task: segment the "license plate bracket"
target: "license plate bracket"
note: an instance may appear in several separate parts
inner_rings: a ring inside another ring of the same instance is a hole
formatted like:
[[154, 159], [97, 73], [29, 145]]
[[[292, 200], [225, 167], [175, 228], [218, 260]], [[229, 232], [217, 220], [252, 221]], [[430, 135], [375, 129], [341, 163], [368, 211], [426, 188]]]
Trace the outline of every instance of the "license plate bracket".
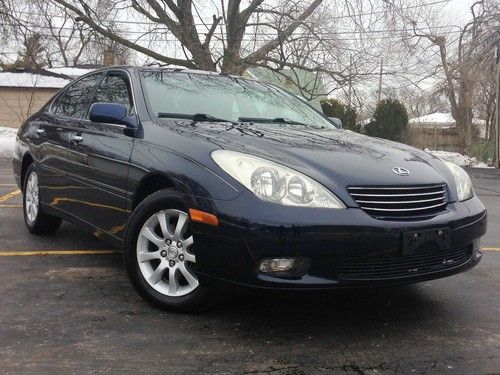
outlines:
[[426, 243], [431, 243], [437, 246], [441, 250], [445, 250], [450, 248], [450, 232], [449, 228], [435, 228], [433, 229], [419, 230], [415, 231], [411, 231], [403, 233], [403, 244], [402, 249], [403, 255], [410, 255], [414, 253], [419, 247]]

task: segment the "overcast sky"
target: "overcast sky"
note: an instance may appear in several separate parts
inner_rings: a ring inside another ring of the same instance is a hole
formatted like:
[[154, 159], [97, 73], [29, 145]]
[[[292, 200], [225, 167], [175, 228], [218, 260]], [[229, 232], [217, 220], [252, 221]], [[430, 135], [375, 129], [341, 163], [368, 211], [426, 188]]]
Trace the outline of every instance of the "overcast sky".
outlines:
[[[415, 51], [413, 55], [402, 55], [402, 48], [395, 44], [394, 48], [391, 52], [391, 47], [378, 42], [377, 38], [396, 39], [398, 35], [377, 33], [377, 30], [384, 30], [388, 28], [383, 21], [377, 22], [369, 26], [368, 40], [372, 40], [370, 45], [361, 49], [368, 48], [368, 52], [374, 56], [372, 63], [373, 78], [360, 84], [359, 88], [362, 92], [371, 93], [378, 87], [378, 76], [373, 68], [378, 66], [380, 59], [376, 56], [384, 57], [385, 61], [384, 66], [385, 71], [394, 71], [400, 75], [407, 74], [413, 74], [417, 77], [425, 77], [425, 64], [429, 65], [436, 64], [438, 56], [431, 50], [431, 54], [424, 64], [416, 65], [414, 60], [419, 58], [419, 50]], [[444, 26], [461, 26], [470, 18], [470, 7], [474, 0], [451, 0], [446, 3], [441, 3], [416, 9], [415, 16], [422, 16], [427, 11], [434, 19], [433, 24]], [[178, 43], [174, 43], [172, 35], [158, 34], [160, 39], [154, 46], [155, 50], [181, 58], [185, 57]], [[356, 38], [360, 36], [356, 31], [356, 25], [347, 17], [336, 25], [336, 30], [340, 30], [342, 39]], [[129, 23], [120, 25], [120, 29], [125, 30], [123, 35], [130, 39], [136, 38], [139, 31], [147, 30], [148, 26]], [[385, 88], [397, 88], [408, 84], [407, 77], [384, 76], [383, 84]], [[203, 18], [209, 23], [214, 12], [213, 2], [207, 1], [199, 1], [199, 9]], [[10, 60], [15, 59], [19, 43], [8, 43], [0, 47], [4, 53], [9, 53]], [[332, 7], [336, 4], [335, 15], [341, 17], [345, 0], [325, 0], [325, 6]], [[406, 1], [400, 0], [403, 8], [439, 2], [436, 0], [416, 0]], [[380, 0], [366, 1], [367, 6], [363, 6], [363, 12], [370, 12], [369, 3], [374, 4], [374, 11], [380, 10], [384, 2]], [[136, 21], [141, 19], [134, 11], [127, 14], [121, 13], [119, 20], [124, 21]], [[134, 52], [132, 62], [141, 65], [152, 60], [140, 54]], [[422, 80], [418, 85], [423, 89], [430, 89], [436, 81], [434, 78]], [[354, 53], [345, 50], [341, 52], [349, 61], [349, 56]], [[151, 36], [147, 36], [142, 43], [151, 43]], [[448, 34], [447, 36], [451, 41], [458, 34]], [[357, 42], [353, 41], [351, 47], [359, 49]], [[215, 4], [219, 4], [218, 0]]]

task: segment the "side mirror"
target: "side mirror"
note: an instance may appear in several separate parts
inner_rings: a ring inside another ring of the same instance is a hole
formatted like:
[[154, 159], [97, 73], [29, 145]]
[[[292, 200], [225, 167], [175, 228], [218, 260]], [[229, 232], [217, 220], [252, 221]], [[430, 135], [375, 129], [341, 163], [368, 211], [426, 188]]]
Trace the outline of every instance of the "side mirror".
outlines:
[[339, 118], [333, 117], [328, 117], [331, 122], [335, 124], [338, 128], [342, 129], [343, 127], [342, 122]]
[[91, 105], [90, 110], [89, 117], [90, 121], [100, 123], [107, 123], [111, 124], [124, 125], [130, 130], [136, 130], [138, 126], [135, 116], [129, 116], [128, 113], [127, 107], [121, 104], [113, 103], [95, 103]]

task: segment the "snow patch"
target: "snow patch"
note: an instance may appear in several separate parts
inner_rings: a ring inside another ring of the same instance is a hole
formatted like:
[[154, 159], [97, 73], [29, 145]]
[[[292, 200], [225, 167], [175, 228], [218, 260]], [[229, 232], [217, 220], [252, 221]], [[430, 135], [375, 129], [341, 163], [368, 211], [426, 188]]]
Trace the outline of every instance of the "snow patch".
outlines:
[[43, 88], [61, 88], [65, 86], [71, 81], [66, 79], [61, 78], [38, 74], [15, 72], [17, 73], [9, 72], [0, 72], [0, 86], [4, 87]]
[[14, 150], [15, 141], [16, 137], [17, 129], [12, 128], [0, 127], [0, 158], [11, 158]]
[[410, 124], [415, 123], [455, 123], [455, 121], [452, 116], [451, 113], [445, 113], [438, 112], [434, 113], [419, 117], [410, 119], [409, 122]]
[[93, 71], [96, 69], [77, 68], [75, 67], [57, 67], [55, 68], [47, 68], [46, 70], [53, 73], [65, 75], [69, 77], [78, 77]]
[[475, 157], [470, 157], [456, 152], [442, 151], [437, 151], [433, 150], [425, 149], [425, 151], [446, 161], [448, 161], [458, 165], [462, 167], [485, 168], [492, 168], [483, 162], [479, 162]]

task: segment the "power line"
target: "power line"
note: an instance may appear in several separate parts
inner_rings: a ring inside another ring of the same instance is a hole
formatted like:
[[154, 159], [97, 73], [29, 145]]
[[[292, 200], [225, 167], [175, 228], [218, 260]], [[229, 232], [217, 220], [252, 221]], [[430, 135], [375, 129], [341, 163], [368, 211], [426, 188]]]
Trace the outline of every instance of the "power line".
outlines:
[[[314, 34], [337, 34], [342, 35], [357, 34], [361, 35], [370, 34], [391, 33], [400, 32], [408, 32], [408, 29], [384, 29], [380, 30], [340, 30], [333, 32], [314, 31]], [[163, 28], [164, 31], [152, 29], [153, 30], [121, 30], [120, 33], [137, 34], [159, 34], [172, 33], [168, 28]], [[444, 25], [440, 26], [436, 26], [431, 28], [423, 28], [415, 29], [415, 31], [428, 31], [432, 33], [435, 29], [445, 29], [448, 31], [440, 32], [442, 34], [450, 34], [459, 32], [462, 30], [450, 30], [448, 29], [459, 27], [455, 25]], [[74, 31], [74, 27], [69, 27], [63, 26], [59, 27], [55, 26], [39, 25], [35, 23], [26, 21], [26, 24], [30, 25], [35, 28], [53, 30], [65, 30]], [[258, 35], [269, 36], [277, 36], [277, 33], [267, 33], [262, 31], [257, 33]], [[0, 25], [13, 27], [18, 25], [11, 23], [0, 22]], [[93, 30], [90, 27], [86, 30]]]
[[[383, 14], [387, 12], [387, 10], [381, 10], [377, 11], [373, 11], [364, 13], [337, 16], [330, 17], [330, 19], [352, 19], [352, 18], [368, 16], [379, 14]], [[422, 8], [434, 5], [450, 2], [452, 0], [437, 0], [428, 3], [416, 4], [399, 9], [405, 11], [406, 10]], [[119, 20], [113, 20], [113, 23], [130, 24], [152, 25], [157, 24], [151, 21], [141, 21]], [[15, 14], [22, 14], [27, 15], [31, 17], [45, 17], [46, 15], [35, 14], [31, 12], [20, 11]], [[195, 26], [205, 26], [212, 23], [212, 20], [206, 21], [208, 22], [195, 23]], [[54, 15], [50, 15], [51, 18], [61, 18], [66, 19], [68, 17], [56, 14]], [[222, 19], [220, 22], [221, 26], [225, 24]]]

